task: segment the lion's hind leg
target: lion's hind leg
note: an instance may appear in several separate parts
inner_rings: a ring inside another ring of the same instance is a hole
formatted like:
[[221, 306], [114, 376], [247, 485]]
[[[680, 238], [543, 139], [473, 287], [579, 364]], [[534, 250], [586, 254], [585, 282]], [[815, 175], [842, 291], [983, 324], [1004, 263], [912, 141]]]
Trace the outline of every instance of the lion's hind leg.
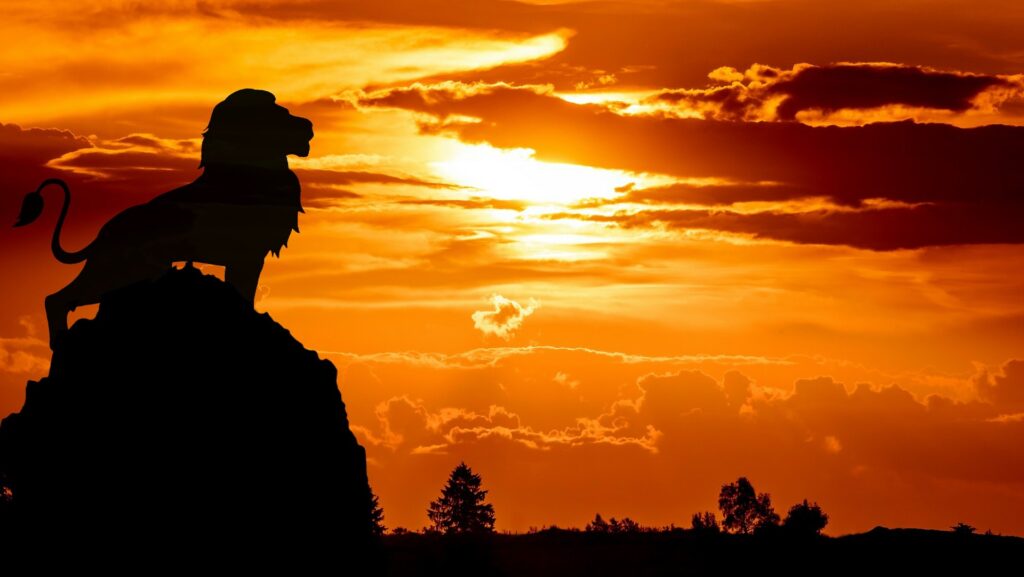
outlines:
[[77, 277], [66, 286], [45, 298], [45, 306], [49, 330], [51, 349], [55, 350], [64, 334], [68, 331], [67, 315], [78, 307], [99, 303], [103, 294], [142, 278], [141, 271], [124, 266], [120, 266], [104, 261], [98, 262], [88, 261]]

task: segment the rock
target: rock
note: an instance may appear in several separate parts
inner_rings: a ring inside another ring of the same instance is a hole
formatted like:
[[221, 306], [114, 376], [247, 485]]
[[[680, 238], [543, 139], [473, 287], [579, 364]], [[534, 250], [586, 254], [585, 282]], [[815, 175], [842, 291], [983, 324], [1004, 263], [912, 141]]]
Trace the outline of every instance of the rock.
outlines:
[[297, 554], [334, 558], [339, 552], [364, 553], [369, 539], [369, 492], [364, 451], [351, 432], [337, 383], [336, 367], [304, 347], [266, 314], [256, 313], [231, 286], [191, 268], [170, 271], [158, 280], [127, 287], [104, 297], [95, 319], [76, 322], [53, 357], [49, 376], [28, 384], [24, 408], [0, 423], [0, 470], [13, 490], [13, 532], [23, 544], [73, 545], [99, 559], [133, 552], [153, 559], [259, 559]]

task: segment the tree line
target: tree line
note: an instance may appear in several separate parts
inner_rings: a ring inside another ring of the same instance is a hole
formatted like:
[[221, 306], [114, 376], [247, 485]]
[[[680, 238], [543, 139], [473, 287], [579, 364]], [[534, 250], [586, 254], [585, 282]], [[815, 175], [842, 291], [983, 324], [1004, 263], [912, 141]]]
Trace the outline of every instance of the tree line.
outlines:
[[[739, 477], [735, 482], [722, 485], [718, 498], [721, 523], [715, 513], [708, 511], [693, 513], [690, 529], [699, 534], [730, 533], [744, 535], [783, 531], [788, 534], [812, 537], [820, 535], [830, 519], [816, 502], [805, 499], [791, 507], [784, 519], [774, 510], [769, 493], [757, 493], [747, 477]], [[477, 534], [494, 532], [495, 516], [493, 506], [487, 502], [487, 490], [482, 489], [482, 478], [462, 461], [452, 471], [438, 498], [429, 504], [426, 515], [430, 523], [424, 532], [438, 534]], [[584, 532], [600, 534], [635, 533], [659, 530], [642, 526], [628, 517], [605, 520], [599, 513], [584, 528]], [[380, 536], [385, 532], [384, 515], [376, 495], [371, 495], [371, 520], [373, 533]], [[393, 534], [409, 533], [406, 529], [400, 527], [393, 530]]]
[[[701, 534], [717, 534], [723, 532], [746, 535], [783, 530], [792, 535], [818, 536], [828, 523], [828, 516], [817, 503], [811, 503], [806, 499], [790, 508], [784, 520], [774, 510], [769, 493], [757, 493], [747, 477], [739, 477], [736, 482], [723, 485], [719, 494], [718, 503], [722, 518], [721, 524], [714, 513], [709, 511], [694, 513], [691, 518], [691, 530]], [[618, 533], [641, 532], [647, 530], [628, 517], [618, 520], [613, 517], [606, 522], [599, 513], [586, 527], [584, 531], [599, 533]]]

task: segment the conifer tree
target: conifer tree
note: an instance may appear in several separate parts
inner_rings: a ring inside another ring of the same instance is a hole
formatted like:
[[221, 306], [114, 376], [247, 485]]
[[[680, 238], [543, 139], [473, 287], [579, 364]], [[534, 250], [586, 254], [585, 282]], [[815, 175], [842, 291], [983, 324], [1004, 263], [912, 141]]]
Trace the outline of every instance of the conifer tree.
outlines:
[[447, 534], [458, 533], [493, 533], [495, 520], [493, 506], [485, 502], [487, 491], [481, 489], [481, 477], [475, 473], [463, 462], [453, 470], [439, 498], [431, 503], [428, 512], [428, 517], [432, 524], [430, 530]]

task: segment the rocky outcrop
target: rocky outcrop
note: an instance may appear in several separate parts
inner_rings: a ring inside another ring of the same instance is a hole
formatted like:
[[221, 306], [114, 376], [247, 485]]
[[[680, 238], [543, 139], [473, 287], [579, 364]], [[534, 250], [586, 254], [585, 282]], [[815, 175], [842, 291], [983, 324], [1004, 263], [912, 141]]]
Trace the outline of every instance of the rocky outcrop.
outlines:
[[76, 322], [54, 354], [49, 376], [28, 384], [24, 407], [0, 424], [0, 470], [13, 490], [13, 517], [6, 521], [18, 540], [29, 546], [52, 542], [63, 547], [74, 545], [96, 557], [123, 555], [128, 551], [147, 559], [243, 559], [255, 563], [266, 557], [340, 558], [365, 552], [369, 536], [369, 491], [364, 453], [349, 428], [334, 366], [303, 346], [266, 314], [257, 313], [227, 284], [189, 268], [171, 271], [156, 281], [131, 286], [106, 296], [95, 319]]

